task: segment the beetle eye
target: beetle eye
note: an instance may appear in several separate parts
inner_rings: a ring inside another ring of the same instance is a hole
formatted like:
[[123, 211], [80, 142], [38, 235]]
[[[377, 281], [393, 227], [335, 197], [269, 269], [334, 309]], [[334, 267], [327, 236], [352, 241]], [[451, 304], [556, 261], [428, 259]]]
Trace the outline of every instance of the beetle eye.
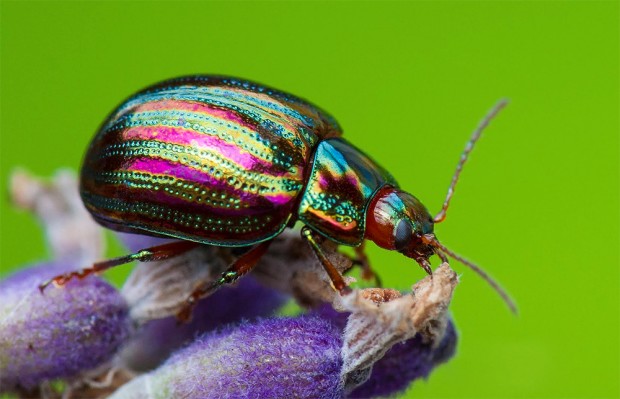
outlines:
[[395, 248], [398, 252], [403, 249], [410, 243], [412, 235], [412, 226], [408, 219], [401, 219], [398, 224], [394, 232], [394, 239]]

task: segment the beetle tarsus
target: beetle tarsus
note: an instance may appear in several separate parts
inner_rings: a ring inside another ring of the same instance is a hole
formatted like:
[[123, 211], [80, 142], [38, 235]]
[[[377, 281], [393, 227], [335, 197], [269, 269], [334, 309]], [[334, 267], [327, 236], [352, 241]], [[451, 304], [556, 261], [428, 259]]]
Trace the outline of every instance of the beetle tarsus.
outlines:
[[41, 294], [43, 295], [45, 290], [53, 281], [54, 280], [48, 280], [41, 284], [39, 284], [38, 288]]
[[65, 285], [70, 281], [76, 278], [79, 280], [83, 279], [94, 273], [95, 273], [99, 270], [94, 267], [71, 272], [56, 276], [51, 279], [46, 281], [38, 286], [40, 293], [43, 294], [46, 288], [53, 283], [57, 287], [61, 287]]

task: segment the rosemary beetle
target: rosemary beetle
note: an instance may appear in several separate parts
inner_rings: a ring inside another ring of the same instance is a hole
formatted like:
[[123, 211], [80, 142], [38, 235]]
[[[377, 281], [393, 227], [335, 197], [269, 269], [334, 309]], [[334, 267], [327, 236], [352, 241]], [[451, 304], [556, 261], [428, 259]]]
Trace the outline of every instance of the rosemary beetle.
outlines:
[[501, 100], [483, 120], [471, 137], [459, 161], [440, 212], [434, 218], [416, 197], [401, 188], [393, 176], [369, 156], [342, 137], [342, 129], [334, 118], [322, 109], [296, 96], [253, 82], [232, 77], [203, 75], [177, 78], [151, 86], [130, 97], [109, 115], [90, 144], [81, 167], [80, 194], [86, 208], [101, 225], [119, 231], [174, 238], [178, 241], [142, 250], [129, 255], [97, 263], [86, 269], [59, 276], [41, 285], [41, 289], [53, 282], [60, 286], [70, 279], [136, 260], [149, 261], [170, 258], [202, 244], [248, 248], [220, 278], [197, 288], [188, 300], [188, 309], [200, 298], [209, 294], [222, 285], [234, 281], [252, 269], [277, 235], [297, 222], [303, 223], [302, 236], [314, 250], [337, 290], [344, 294], [350, 291], [343, 278], [321, 250], [320, 241], [325, 239], [363, 251], [363, 243], [368, 240], [387, 250], [397, 251], [414, 260], [428, 273], [432, 273], [429, 258], [436, 254], [444, 261], [453, 258], [475, 270], [499, 293], [514, 312], [515, 306], [506, 293], [480, 268], [447, 248], [435, 236], [434, 225], [443, 221], [463, 166], [483, 130], [506, 102]]

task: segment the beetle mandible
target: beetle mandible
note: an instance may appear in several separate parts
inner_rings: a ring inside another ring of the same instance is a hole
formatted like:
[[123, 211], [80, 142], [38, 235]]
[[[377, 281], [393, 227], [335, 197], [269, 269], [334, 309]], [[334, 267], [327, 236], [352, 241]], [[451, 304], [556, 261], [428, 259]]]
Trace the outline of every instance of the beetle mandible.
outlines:
[[516, 309], [507, 294], [481, 269], [443, 246], [434, 235], [434, 224], [443, 221], [458, 178], [470, 151], [489, 121], [507, 102], [500, 101], [474, 132], [458, 164], [441, 211], [434, 218], [416, 197], [402, 190], [392, 176], [369, 156], [341, 137], [342, 131], [335, 119], [320, 108], [298, 97], [257, 83], [232, 77], [203, 75], [177, 78], [148, 87], [129, 98], [110, 114], [90, 144], [81, 169], [80, 193], [85, 205], [96, 221], [106, 227], [119, 231], [175, 238], [181, 240], [94, 264], [89, 268], [59, 276], [43, 284], [41, 289], [53, 282], [60, 286], [74, 277], [80, 277], [135, 260], [144, 261], [161, 260], [180, 254], [201, 244], [250, 248], [217, 280], [198, 288], [188, 299], [189, 309], [201, 297], [208, 295], [223, 284], [230, 283], [249, 271], [266, 251], [273, 238], [298, 221], [303, 222], [302, 236], [310, 245], [332, 280], [334, 288], [344, 294], [350, 291], [343, 278], [322, 252], [319, 239], [327, 239], [343, 245], [360, 248], [366, 239], [385, 249], [397, 251], [414, 260], [428, 273], [432, 274], [429, 258], [436, 253], [445, 262], [449, 256], [471, 267], [496, 289], [511, 308]]

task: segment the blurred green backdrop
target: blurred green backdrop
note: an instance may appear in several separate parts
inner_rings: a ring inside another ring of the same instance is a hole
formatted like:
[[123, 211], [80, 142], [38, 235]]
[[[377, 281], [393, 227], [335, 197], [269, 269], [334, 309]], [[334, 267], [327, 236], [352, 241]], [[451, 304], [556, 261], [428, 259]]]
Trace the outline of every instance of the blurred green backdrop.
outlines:
[[[618, 60], [618, 2], [393, 2], [387, 3], [181, 2], [1, 2], [1, 192], [6, 193], [9, 173], [18, 165], [46, 177], [62, 166], [78, 169], [84, 148], [104, 117], [118, 102], [139, 88], [166, 78], [189, 73], [220, 73], [246, 77], [295, 93], [324, 107], [341, 121], [347, 138], [374, 156], [433, 211], [439, 209], [459, 155], [472, 129], [499, 97], [510, 97], [511, 105], [493, 122], [467, 166], [447, 220], [436, 229], [443, 242], [484, 266], [515, 296], [522, 314], [514, 318], [491, 290], [471, 272], [455, 264], [464, 273], [451, 310], [461, 333], [457, 357], [408, 391], [405, 397], [617, 397], [619, 393], [619, 333]], [[1, 274], [46, 255], [39, 228], [30, 216], [13, 210], [5, 194], [1, 195]], [[371, 247], [369, 254], [387, 286], [405, 288], [424, 275], [420, 268], [403, 257]], [[119, 281], [127, 269], [110, 273]]]

